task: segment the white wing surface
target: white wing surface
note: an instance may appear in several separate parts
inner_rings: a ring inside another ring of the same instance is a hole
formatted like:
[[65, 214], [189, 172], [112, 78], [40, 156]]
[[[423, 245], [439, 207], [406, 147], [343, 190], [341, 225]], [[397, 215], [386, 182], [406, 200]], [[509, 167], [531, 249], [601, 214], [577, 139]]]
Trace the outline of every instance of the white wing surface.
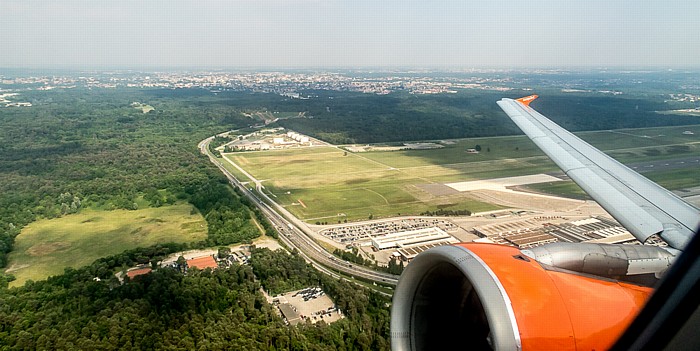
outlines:
[[543, 151], [573, 180], [640, 241], [645, 242], [652, 234], [657, 234], [673, 248], [682, 250], [693, 235], [700, 227], [700, 211], [674, 194], [620, 163], [551, 121], [533, 109], [528, 104], [538, 96], [533, 95], [516, 100], [504, 98], [497, 103], [531, 140]]

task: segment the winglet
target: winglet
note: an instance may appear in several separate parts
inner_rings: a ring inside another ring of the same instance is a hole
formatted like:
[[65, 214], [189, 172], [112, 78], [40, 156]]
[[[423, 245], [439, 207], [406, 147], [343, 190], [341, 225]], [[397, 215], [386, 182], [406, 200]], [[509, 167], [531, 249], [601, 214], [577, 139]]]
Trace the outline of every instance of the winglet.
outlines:
[[538, 98], [538, 95], [529, 95], [531, 96], [523, 97], [515, 100], [527, 106], [529, 106], [529, 104], [537, 98]]

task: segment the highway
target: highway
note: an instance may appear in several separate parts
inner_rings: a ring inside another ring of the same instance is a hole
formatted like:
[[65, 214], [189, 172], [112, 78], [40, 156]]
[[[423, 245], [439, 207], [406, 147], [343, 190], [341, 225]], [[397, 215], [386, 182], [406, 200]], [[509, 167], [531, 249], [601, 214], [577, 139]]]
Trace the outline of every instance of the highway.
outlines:
[[[208, 152], [208, 146], [214, 136], [200, 142], [198, 146], [201, 152], [209, 157], [210, 161], [216, 165], [225, 175], [233, 186], [237, 188], [254, 203], [275, 227], [279, 233], [279, 238], [290, 248], [297, 249], [302, 256], [317, 269], [336, 278], [341, 277], [332, 271], [341, 272], [346, 275], [386, 285], [395, 286], [399, 276], [377, 271], [342, 260], [327, 252], [310, 237], [310, 229], [302, 222], [288, 212], [281, 206], [268, 197], [262, 190], [260, 182], [254, 181], [257, 191], [264, 200], [261, 199], [226, 169], [221, 162], [222, 160], [216, 158]], [[272, 204], [273, 208], [267, 204]]]

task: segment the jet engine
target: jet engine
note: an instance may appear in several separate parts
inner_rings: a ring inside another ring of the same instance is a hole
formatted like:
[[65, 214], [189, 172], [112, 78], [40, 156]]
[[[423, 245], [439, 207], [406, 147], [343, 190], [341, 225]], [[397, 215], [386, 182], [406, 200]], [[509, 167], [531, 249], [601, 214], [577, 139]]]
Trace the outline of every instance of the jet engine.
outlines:
[[418, 255], [405, 269], [394, 293], [391, 317], [391, 334], [392, 350], [443, 350], [454, 349], [454, 345], [463, 345], [465, 349], [524, 350], [600, 350], [609, 348], [632, 321], [653, 291], [651, 286], [672, 262], [674, 255], [659, 247], [623, 245], [555, 243], [524, 251], [513, 247], [491, 244], [463, 243], [458, 245], [433, 248]]

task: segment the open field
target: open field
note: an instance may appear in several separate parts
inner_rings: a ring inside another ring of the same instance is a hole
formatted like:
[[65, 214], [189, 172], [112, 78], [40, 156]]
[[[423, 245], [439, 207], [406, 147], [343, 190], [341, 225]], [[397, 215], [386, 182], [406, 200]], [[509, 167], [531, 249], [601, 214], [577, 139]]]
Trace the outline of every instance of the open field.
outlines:
[[[225, 155], [257, 179], [263, 181], [266, 191], [278, 202], [299, 218], [311, 223], [320, 222], [336, 223], [341, 221], [404, 215], [413, 215], [438, 209], [466, 209], [474, 212], [492, 210], [500, 207], [479, 200], [467, 192], [456, 194], [434, 195], [420, 187], [426, 184], [439, 184], [528, 175], [559, 171], [557, 167], [525, 136], [499, 137], [433, 141], [443, 145], [443, 148], [424, 150], [375, 151], [354, 153], [330, 146], [257, 152], [242, 152]], [[625, 163], [655, 161], [700, 155], [700, 126], [616, 130], [579, 133], [581, 137]], [[670, 170], [649, 176], [672, 188], [700, 185], [700, 180], [692, 175], [699, 170], [697, 166], [686, 171]], [[574, 183], [553, 182], [522, 187], [535, 191], [578, 198], [587, 198]], [[479, 146], [482, 151], [476, 155], [465, 150]], [[682, 134], [689, 130], [694, 134]]]
[[[364, 152], [361, 156], [398, 168], [405, 168], [432, 165], [441, 165], [460, 164], [493, 160], [516, 159], [545, 155], [525, 136], [513, 136], [451, 140], [444, 148], [437, 150], [407, 150], [387, 152]], [[587, 132], [575, 133], [580, 137], [603, 151], [616, 150], [621, 150], [614, 153], [624, 157], [626, 149], [640, 149], [638, 154], [645, 156], [643, 150], [653, 149], [672, 150], [679, 145], [700, 145], [700, 126], [682, 126], [678, 127], [668, 127]], [[473, 148], [480, 144], [482, 151], [477, 154], [468, 154], [463, 151], [469, 148]], [[693, 132], [693, 135], [683, 135], [685, 131]]]
[[[298, 217], [311, 222], [332, 222], [363, 219], [393, 216], [400, 214], [417, 214], [427, 210], [446, 209], [468, 209], [472, 211], [481, 211], [500, 208], [474, 199], [467, 195], [461, 194], [447, 198], [436, 199], [418, 189], [415, 185], [433, 182], [420, 173], [406, 172], [364, 157], [367, 153], [355, 154], [333, 147], [316, 147], [290, 150], [226, 154], [230, 158], [263, 183], [267, 191], [281, 204]], [[433, 177], [455, 178], [461, 171], [437, 167], [429, 171]]]
[[689, 188], [698, 186], [700, 182], [700, 166], [696, 166], [698, 167], [678, 170], [653, 172], [645, 173], [644, 175], [666, 188], [670, 190], [675, 190]]
[[[503, 159], [519, 158], [544, 155], [526, 136], [506, 136], [508, 137], [475, 138], [446, 141], [445, 147], [440, 149], [420, 150], [409, 150], [363, 153], [362, 156], [397, 168], [405, 168], [432, 165], [441, 165], [458, 164]], [[481, 152], [477, 154], [469, 154], [464, 151], [470, 148], [475, 148], [477, 144], [482, 148]]]
[[238, 169], [225, 159], [222, 158], [218, 160], [223, 166], [226, 169], [233, 175], [241, 182], [247, 182], [251, 181], [247, 176], [238, 170]]
[[207, 234], [206, 223], [200, 214], [189, 204], [175, 204], [175, 205], [129, 211], [125, 210], [101, 211], [87, 209], [75, 214], [56, 219], [40, 220], [30, 224], [16, 237], [15, 248], [9, 257], [8, 273], [14, 274], [17, 279], [10, 285], [15, 286], [23, 285], [28, 279], [39, 280], [62, 273], [65, 267], [80, 267], [91, 263], [98, 258], [116, 254], [129, 249], [167, 242], [191, 242], [205, 239]]
[[140, 110], [145, 114], [147, 113], [155, 110], [156, 109], [152, 106], [144, 103], [135, 102], [131, 104], [133, 108]]

